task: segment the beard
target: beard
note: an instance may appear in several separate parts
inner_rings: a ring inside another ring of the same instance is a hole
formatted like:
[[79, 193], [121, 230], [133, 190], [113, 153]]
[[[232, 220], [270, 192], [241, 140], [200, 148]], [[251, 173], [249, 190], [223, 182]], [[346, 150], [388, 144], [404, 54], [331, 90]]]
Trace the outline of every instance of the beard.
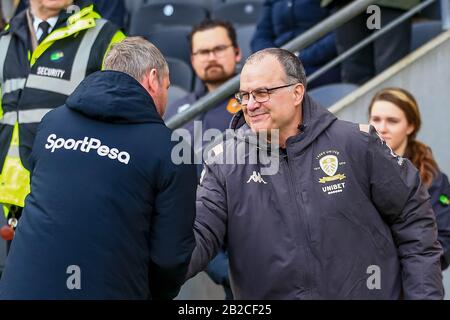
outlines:
[[223, 83], [229, 79], [234, 75], [230, 74], [227, 74], [222, 66], [217, 64], [213, 64], [205, 68], [205, 70], [203, 76], [201, 80], [206, 83], [213, 84], [219, 84]]

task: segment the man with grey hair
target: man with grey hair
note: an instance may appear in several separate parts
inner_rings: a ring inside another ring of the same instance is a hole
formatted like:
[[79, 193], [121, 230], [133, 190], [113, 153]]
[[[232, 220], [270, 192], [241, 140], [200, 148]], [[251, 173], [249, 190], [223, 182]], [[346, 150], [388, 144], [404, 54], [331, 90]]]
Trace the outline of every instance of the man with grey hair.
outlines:
[[[418, 172], [410, 162], [394, 154], [378, 136], [372, 127], [342, 121], [316, 103], [305, 93], [306, 81], [302, 65], [295, 55], [283, 49], [272, 48], [260, 51], [249, 57], [241, 72], [240, 91], [235, 95], [242, 107], [232, 122], [233, 138], [213, 148], [214, 154], [205, 161], [204, 170], [197, 194], [197, 214], [195, 224], [196, 244], [188, 274], [189, 278], [203, 269], [225, 242], [229, 251], [230, 277], [234, 296], [238, 299], [443, 299], [443, 290], [440, 266], [442, 249], [437, 240], [437, 228], [428, 193], [421, 183]], [[221, 164], [220, 160], [241, 150], [252, 150], [250, 144], [257, 144], [257, 149], [268, 149], [267, 140], [275, 140], [280, 148], [270, 148], [268, 155], [272, 161], [279, 161], [279, 170], [266, 175], [263, 161], [253, 164], [248, 158], [252, 156], [249, 151], [243, 164]], [[263, 136], [269, 131], [269, 139], [256, 139], [255, 136]]]
[[27, 198], [0, 284], [0, 299], [171, 299], [176, 296], [185, 278], [189, 261], [195, 244], [193, 229], [195, 206], [196, 171], [194, 166], [186, 164], [176, 165], [171, 161], [171, 153], [175, 143], [171, 141], [171, 130], [166, 127], [161, 117], [166, 107], [169, 73], [165, 59], [156, 47], [142, 38], [129, 38], [112, 46], [104, 62], [105, 71], [94, 73], [85, 79], [63, 105], [45, 116], [39, 128], [32, 154], [32, 174], [31, 193]]
[[30, 190], [30, 165], [29, 161], [38, 125], [45, 113], [64, 104], [67, 98], [86, 76], [101, 69], [104, 56], [112, 44], [124, 39], [125, 35], [112, 23], [104, 19], [94, 10], [91, 1], [79, 0], [30, 0], [25, 10], [14, 17], [0, 34], [0, 205], [4, 205], [4, 212], [8, 225], [2, 227], [0, 233], [5, 240], [12, 240], [14, 228], [20, 218], [25, 199]]

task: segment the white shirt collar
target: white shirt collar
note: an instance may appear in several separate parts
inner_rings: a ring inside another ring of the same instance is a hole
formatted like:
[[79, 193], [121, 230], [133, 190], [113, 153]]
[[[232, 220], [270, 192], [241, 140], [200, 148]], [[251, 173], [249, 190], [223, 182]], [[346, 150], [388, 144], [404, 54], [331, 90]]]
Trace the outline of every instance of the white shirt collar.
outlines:
[[[33, 26], [38, 39], [39, 39], [43, 31], [39, 28], [39, 25], [43, 20], [35, 16], [33, 18]], [[58, 16], [54, 17], [53, 17], [46, 20], [50, 25], [49, 33], [51, 33], [56, 24], [58, 20]]]

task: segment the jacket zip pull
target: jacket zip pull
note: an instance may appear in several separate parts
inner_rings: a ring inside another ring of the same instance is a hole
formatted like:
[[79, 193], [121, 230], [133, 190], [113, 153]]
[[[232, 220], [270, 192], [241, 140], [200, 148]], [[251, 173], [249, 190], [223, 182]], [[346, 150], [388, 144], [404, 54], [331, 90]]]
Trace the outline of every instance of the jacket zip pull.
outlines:
[[10, 211], [11, 216], [9, 220], [8, 218], [8, 224], [11, 228], [15, 229], [16, 228], [18, 223], [18, 219], [16, 217], [17, 207], [15, 206], [11, 206]]
[[0, 233], [1, 237], [2, 238], [6, 241], [10, 241], [13, 240], [15, 233], [15, 228], [17, 227], [18, 221], [15, 215], [16, 208], [12, 205], [9, 211], [11, 218], [7, 220], [7, 225], [5, 225], [0, 229]]

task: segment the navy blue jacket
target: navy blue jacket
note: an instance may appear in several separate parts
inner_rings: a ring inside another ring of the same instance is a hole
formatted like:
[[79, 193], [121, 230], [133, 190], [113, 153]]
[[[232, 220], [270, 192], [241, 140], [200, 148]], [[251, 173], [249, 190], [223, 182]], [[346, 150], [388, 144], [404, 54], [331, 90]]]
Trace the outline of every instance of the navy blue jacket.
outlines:
[[442, 270], [446, 269], [450, 263], [450, 205], [444, 200], [450, 198], [450, 184], [447, 176], [439, 171], [428, 190], [431, 197], [431, 201], [436, 217], [436, 221], [438, 229], [438, 239], [444, 250], [444, 254], [441, 259], [441, 266]]
[[[170, 157], [175, 142], [171, 142], [171, 133], [157, 112], [152, 99], [140, 84], [131, 77], [119, 72], [108, 71], [95, 73], [86, 78], [68, 99], [65, 105], [47, 114], [40, 125], [32, 153], [32, 169], [31, 193], [27, 198], [0, 284], [0, 299], [174, 299], [183, 283], [194, 244], [193, 225], [195, 214], [196, 171], [194, 166], [173, 164]], [[72, 269], [79, 268], [81, 290], [67, 288], [76, 283]]]
[[[443, 299], [443, 291], [440, 261], [443, 249], [437, 240], [436, 221], [426, 188], [421, 183], [418, 171], [409, 160], [395, 156], [372, 128], [367, 134], [369, 128], [337, 119], [334, 115], [317, 104], [306, 94], [302, 107], [302, 124], [300, 133], [287, 139], [285, 152], [279, 153], [260, 142], [246, 123], [241, 111], [236, 115], [226, 140], [216, 145], [205, 161], [205, 167], [197, 194], [197, 209], [195, 226], [196, 248], [192, 255], [188, 277], [204, 269], [211, 258], [226, 243], [229, 255], [231, 286], [236, 299], [258, 300], [263, 299], [397, 299]], [[223, 164], [222, 159], [234, 159], [236, 164]]]
[[[280, 47], [317, 24], [328, 16], [328, 11], [320, 6], [320, 1], [314, 0], [266, 0], [264, 4], [263, 11], [255, 33], [251, 42], [252, 51], [255, 52], [265, 48], [274, 47]], [[337, 50], [335, 44], [335, 36], [333, 32], [324, 37], [300, 52], [300, 58], [308, 76], [337, 56]], [[339, 81], [339, 72], [335, 71], [327, 73], [325, 78], [322, 84]]]

